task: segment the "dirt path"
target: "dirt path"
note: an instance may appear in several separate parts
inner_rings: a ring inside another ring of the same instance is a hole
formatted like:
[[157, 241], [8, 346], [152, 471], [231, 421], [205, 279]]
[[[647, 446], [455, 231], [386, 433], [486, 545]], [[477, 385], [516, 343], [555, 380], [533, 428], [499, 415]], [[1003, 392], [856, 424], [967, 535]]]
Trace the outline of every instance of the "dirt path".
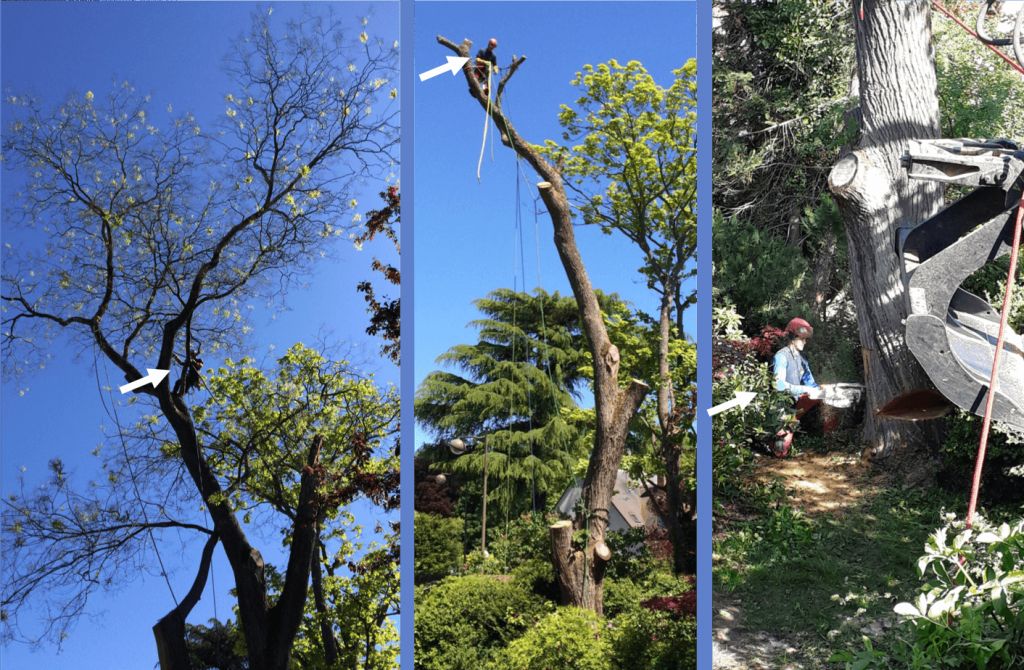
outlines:
[[[853, 455], [837, 452], [828, 454], [806, 453], [786, 459], [762, 458], [758, 465], [756, 478], [765, 482], [777, 480], [785, 487], [790, 504], [810, 516], [827, 515], [841, 517], [850, 509], [878, 491], [883, 482], [882, 478], [874, 474]], [[801, 656], [800, 649], [804, 646], [799, 639], [789, 636], [777, 636], [765, 631], [746, 628], [743, 623], [743, 604], [736, 596], [715, 592], [714, 597], [713, 638], [713, 668], [721, 670], [798, 670], [820, 666], [820, 658], [814, 662]]]

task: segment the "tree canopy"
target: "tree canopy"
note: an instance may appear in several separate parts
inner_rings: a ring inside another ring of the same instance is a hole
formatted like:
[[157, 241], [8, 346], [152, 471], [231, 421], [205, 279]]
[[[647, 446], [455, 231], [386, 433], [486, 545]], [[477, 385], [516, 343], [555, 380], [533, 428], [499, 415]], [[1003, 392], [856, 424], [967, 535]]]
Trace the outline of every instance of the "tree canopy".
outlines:
[[[367, 182], [387, 183], [397, 157], [397, 45], [369, 35], [365, 26], [345, 26], [331, 15], [312, 15], [279, 27], [267, 13], [255, 15], [224, 61], [234, 84], [224, 95], [224, 116], [213, 121], [155, 106], [129, 82], [107, 92], [75, 92], [53, 108], [23, 96], [10, 96], [10, 124], [2, 137], [6, 164], [27, 182], [6, 220], [29, 231], [26, 244], [6, 252], [2, 279], [4, 364], [9, 373], [26, 375], [54, 336], [76, 344], [132, 381], [147, 367], [173, 370], [166, 383], [140, 389], [129, 399], [131, 419], [117, 420], [111, 439], [116, 448], [100, 452], [108, 481], [74, 487], [60, 460], [52, 462], [50, 481], [39, 491], [25, 490], [5, 502], [3, 632], [10, 637], [25, 633], [19, 614], [30, 600], [49, 598], [40, 635], [60, 639], [82, 613], [94, 589], [118, 587], [159, 556], [160, 530], [193, 531], [207, 540], [190, 593], [154, 628], [163, 667], [190, 668], [184, 622], [203, 590], [214, 546], [222, 547], [235, 579], [236, 610], [250, 668], [285, 668], [305, 615], [310, 580], [324, 567], [321, 586], [329, 591], [317, 614], [336, 618], [358, 582], [354, 522], [344, 509], [358, 497], [388, 511], [397, 506], [396, 396], [344, 361], [298, 343], [269, 371], [241, 354], [249, 342], [253, 301], [280, 306], [292, 279], [302, 276], [344, 236], [368, 240], [353, 191]], [[286, 557], [278, 585], [252, 538], [274, 537]], [[394, 598], [374, 586], [365, 595], [392, 614]], [[225, 357], [217, 370], [205, 370], [200, 355]], [[336, 567], [350, 564], [350, 586], [338, 584]], [[392, 547], [382, 565], [396, 565]]]

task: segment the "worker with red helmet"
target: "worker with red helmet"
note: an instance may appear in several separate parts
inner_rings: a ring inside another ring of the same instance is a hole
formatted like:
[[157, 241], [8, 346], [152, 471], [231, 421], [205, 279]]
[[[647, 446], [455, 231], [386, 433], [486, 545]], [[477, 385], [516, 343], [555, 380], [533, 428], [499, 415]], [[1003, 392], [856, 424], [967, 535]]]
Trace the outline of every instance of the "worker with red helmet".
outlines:
[[813, 400], [821, 396], [821, 389], [814, 378], [807, 360], [803, 353], [807, 341], [813, 334], [813, 327], [805, 320], [796, 316], [786, 325], [787, 344], [776, 353], [773, 360], [774, 384], [776, 390], [789, 393], [796, 399], [806, 395]]

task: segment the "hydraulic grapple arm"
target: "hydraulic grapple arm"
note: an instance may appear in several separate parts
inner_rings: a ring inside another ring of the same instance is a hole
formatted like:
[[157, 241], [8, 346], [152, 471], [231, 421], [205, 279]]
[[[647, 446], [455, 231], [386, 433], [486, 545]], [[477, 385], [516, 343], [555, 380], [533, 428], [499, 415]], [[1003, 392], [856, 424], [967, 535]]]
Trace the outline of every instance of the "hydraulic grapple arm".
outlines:
[[[984, 265], [1009, 252], [1016, 215], [1024, 183], [1024, 152], [1009, 141], [921, 140], [912, 142], [902, 161], [909, 177], [976, 187], [971, 192], [918, 225], [898, 228], [896, 245], [902, 268], [909, 313], [906, 323], [906, 343], [940, 393], [956, 405], [980, 415], [984, 412], [999, 325], [999, 312], [981, 298], [961, 288], [962, 283]], [[1007, 329], [993, 407], [993, 419], [1024, 429], [1024, 344], [1019, 334]]]

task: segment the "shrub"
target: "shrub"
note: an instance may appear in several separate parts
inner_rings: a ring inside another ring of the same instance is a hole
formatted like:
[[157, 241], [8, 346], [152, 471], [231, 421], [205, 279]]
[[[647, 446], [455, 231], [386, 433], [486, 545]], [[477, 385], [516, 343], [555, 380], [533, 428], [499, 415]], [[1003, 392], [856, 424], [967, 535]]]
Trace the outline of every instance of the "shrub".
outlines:
[[757, 343], [734, 334], [729, 336], [722, 329], [728, 320], [729, 309], [724, 311], [716, 325], [717, 332], [712, 343], [713, 392], [711, 404], [718, 404], [733, 399], [738, 391], [754, 391], [758, 394], [746, 408], [721, 414], [715, 417], [713, 438], [713, 488], [717, 499], [735, 497], [742, 493], [739, 487], [745, 479], [744, 474], [751, 461], [751, 452], [767, 440], [783, 425], [795, 425], [793, 402], [788, 395], [774, 391], [772, 374], [768, 363], [762, 362]]
[[417, 592], [415, 619], [415, 669], [420, 670], [480, 670], [497, 650], [505, 646], [535, 623], [545, 612], [544, 601], [515, 585], [492, 577], [480, 575], [468, 575], [459, 577], [451, 577]]
[[534, 558], [522, 562], [513, 569], [512, 573], [514, 582], [524, 589], [549, 600], [556, 600], [558, 596], [558, 590], [553, 566], [550, 560], [543, 558]]
[[603, 603], [605, 616], [611, 619], [640, 608], [642, 602], [647, 595], [644, 589], [630, 578], [624, 577], [619, 579], [606, 578], [604, 584]]
[[455, 573], [462, 562], [462, 545], [463, 523], [460, 518], [449, 518], [417, 512], [414, 517], [416, 542], [414, 566], [416, 584], [434, 581]]
[[571, 668], [575, 670], [610, 670], [614, 667], [647, 667], [631, 663], [619, 666], [612, 665], [610, 635], [602, 619], [592, 611], [571, 607], [563, 607], [540, 620], [537, 624], [496, 656], [490, 666], [490, 670], [553, 670], [557, 668]]
[[646, 541], [647, 533], [646, 528], [636, 528], [625, 531], [607, 531], [605, 540], [612, 553], [612, 557], [606, 567], [606, 576], [612, 578], [629, 578], [635, 581], [640, 581], [650, 576], [658, 566]]
[[523, 515], [496, 529], [492, 540], [489, 544], [489, 548], [494, 557], [504, 566], [506, 571], [510, 571], [525, 561], [538, 557], [550, 555], [550, 540], [549, 521], [542, 513]]
[[875, 668], [903, 667], [914, 670], [939, 667], [1002, 670], [1024, 667], [1024, 520], [995, 527], [978, 518], [971, 530], [950, 516], [947, 524], [931, 535], [917, 566], [924, 582], [915, 601], [899, 603], [894, 610], [906, 619], [890, 651], [879, 651], [865, 639], [865, 649], [857, 654], [837, 654], [834, 660], [846, 660], [850, 667]]
[[640, 608], [627, 613], [614, 620], [613, 653], [613, 668], [643, 668], [647, 670], [691, 670], [696, 668], [696, 619], [688, 616], [678, 618], [667, 612]]

